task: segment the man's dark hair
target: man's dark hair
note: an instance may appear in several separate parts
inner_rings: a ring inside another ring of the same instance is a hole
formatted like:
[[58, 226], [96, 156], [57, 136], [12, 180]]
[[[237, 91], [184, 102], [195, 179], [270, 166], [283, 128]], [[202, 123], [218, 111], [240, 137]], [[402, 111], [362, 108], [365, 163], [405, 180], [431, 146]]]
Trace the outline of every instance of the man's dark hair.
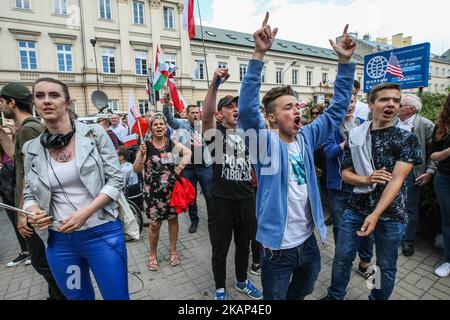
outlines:
[[30, 100], [24, 100], [16, 99], [16, 98], [5, 95], [1, 95], [0, 97], [5, 99], [8, 104], [13, 100], [15, 101], [15, 104], [20, 111], [32, 114], [32, 101]]
[[370, 93], [369, 100], [370, 103], [372, 104], [376, 101], [378, 93], [383, 90], [387, 90], [391, 89], [398, 90], [399, 92], [401, 91], [399, 85], [394, 83], [384, 83], [374, 87]]
[[186, 114], [189, 114], [191, 108], [200, 108], [196, 105], [188, 105], [186, 108]]
[[359, 90], [360, 90], [361, 86], [360, 82], [358, 80], [354, 80], [354, 89]]
[[281, 87], [277, 87], [270, 90], [265, 94], [262, 100], [262, 103], [264, 107], [265, 113], [267, 115], [275, 112], [275, 108], [274, 101], [279, 97], [288, 95], [289, 96], [295, 96], [293, 89], [289, 86], [283, 86]]
[[128, 160], [128, 150], [125, 146], [121, 145], [123, 146], [118, 146], [117, 151], [118, 156], [122, 156], [125, 160]]

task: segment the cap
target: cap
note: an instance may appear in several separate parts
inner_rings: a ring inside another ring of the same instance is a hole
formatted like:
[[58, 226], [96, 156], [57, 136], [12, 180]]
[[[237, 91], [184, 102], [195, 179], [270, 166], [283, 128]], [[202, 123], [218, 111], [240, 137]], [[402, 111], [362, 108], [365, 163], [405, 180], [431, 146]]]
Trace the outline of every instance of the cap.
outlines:
[[25, 86], [19, 83], [9, 83], [2, 87], [0, 91], [0, 95], [2, 95], [10, 97], [18, 100], [25, 101], [31, 101], [32, 97], [32, 95], [29, 89]]
[[224, 107], [232, 104], [233, 103], [237, 103], [239, 98], [238, 96], [234, 97], [231, 95], [227, 95], [219, 100], [218, 107], [219, 112], [223, 106]]

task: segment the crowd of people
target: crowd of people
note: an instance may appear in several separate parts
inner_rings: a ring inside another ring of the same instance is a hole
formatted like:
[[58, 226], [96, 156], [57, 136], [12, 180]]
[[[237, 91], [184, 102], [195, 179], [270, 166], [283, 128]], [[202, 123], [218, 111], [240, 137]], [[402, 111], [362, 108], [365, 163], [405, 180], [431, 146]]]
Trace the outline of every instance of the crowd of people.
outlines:
[[[235, 289], [253, 299], [278, 300], [301, 300], [313, 292], [321, 267], [321, 256], [316, 236], [323, 242], [327, 236], [327, 225], [331, 223], [335, 248], [330, 285], [325, 300], [341, 300], [345, 298], [353, 262], [358, 252], [359, 258], [358, 271], [367, 279], [377, 274], [379, 281], [370, 292], [369, 300], [388, 300], [394, 288], [399, 247], [407, 258], [413, 254], [419, 215], [420, 196], [424, 186], [433, 181], [441, 211], [444, 252], [443, 263], [434, 270], [439, 277], [448, 277], [450, 271], [450, 94], [436, 125], [419, 114], [422, 106], [419, 96], [402, 95], [398, 84], [382, 83], [370, 91], [368, 106], [356, 99], [360, 84], [354, 80], [356, 66], [351, 61], [356, 45], [345, 29], [339, 43], [330, 42], [338, 58], [338, 64], [333, 99], [327, 108], [317, 105], [310, 107], [308, 124], [290, 86], [274, 87], [260, 99], [264, 57], [271, 48], [279, 29], [270, 27], [267, 14], [260, 29], [254, 33], [254, 49], [238, 97], [228, 95], [218, 99], [221, 84], [230, 77], [227, 69], [216, 69], [201, 110], [197, 105], [188, 105], [184, 115], [175, 117], [169, 105], [170, 95], [164, 97], [163, 112], [150, 112], [144, 116], [150, 126], [136, 147], [126, 148], [123, 141], [131, 132], [126, 119], [116, 114], [99, 120], [97, 124], [85, 124], [76, 120], [70, 110], [71, 100], [67, 84], [51, 78], [38, 79], [31, 90], [19, 83], [6, 84], [0, 91], [1, 110], [6, 118], [14, 121], [15, 126], [5, 125], [0, 129], [1, 195], [3, 203], [27, 210], [29, 215], [7, 211], [22, 251], [6, 266], [13, 267], [21, 263], [30, 264], [48, 281], [49, 299], [96, 299], [90, 273], [94, 275], [103, 299], [129, 300], [126, 244], [120, 221], [118, 199], [124, 190], [135, 187], [142, 188], [142, 207], [149, 220], [148, 240], [150, 245], [147, 267], [152, 273], [159, 270], [157, 247], [162, 223], [167, 221], [170, 244], [170, 265], [175, 268], [183, 262], [177, 248], [179, 231], [178, 212], [174, 206], [176, 185], [190, 183], [196, 191], [199, 184], [206, 203], [208, 221], [200, 221], [195, 200], [187, 209], [190, 219], [189, 233], [196, 233], [199, 223], [207, 223], [211, 247], [211, 266], [215, 284], [215, 300], [227, 300], [226, 275], [227, 255], [233, 238], [235, 246]], [[248, 272], [261, 276], [262, 292], [248, 277]], [[328, 202], [330, 218], [325, 221], [322, 202]], [[32, 104], [36, 109], [39, 119], [32, 116]]]

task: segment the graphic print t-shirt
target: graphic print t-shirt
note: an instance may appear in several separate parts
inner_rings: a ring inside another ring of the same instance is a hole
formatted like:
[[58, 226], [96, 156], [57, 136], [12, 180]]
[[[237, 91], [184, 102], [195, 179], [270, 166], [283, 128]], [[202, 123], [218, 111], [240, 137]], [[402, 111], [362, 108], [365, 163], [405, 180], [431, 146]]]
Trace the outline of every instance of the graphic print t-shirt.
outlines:
[[[248, 151], [242, 138], [232, 130], [228, 130], [221, 125], [218, 125], [214, 139], [209, 145], [213, 159], [213, 180], [211, 192], [215, 196], [228, 199], [242, 200], [254, 197], [254, 191], [251, 183], [252, 179], [251, 174], [252, 167]], [[220, 148], [222, 147], [222, 154], [219, 154]], [[221, 135], [221, 140], [217, 135]], [[222, 139], [222, 145], [219, 144]]]
[[304, 161], [298, 143], [294, 142], [287, 145], [288, 146], [289, 160], [289, 174], [288, 203], [287, 222], [283, 239], [281, 245], [281, 249], [287, 249], [294, 248], [302, 244], [311, 236], [313, 229], [311, 211], [307, 187], [306, 175]]
[[[416, 165], [421, 164], [422, 160], [422, 152], [417, 137], [413, 134], [397, 127], [389, 127], [389, 128], [371, 131], [372, 153], [372, 158], [375, 166], [375, 170], [379, 170], [384, 167], [392, 173], [397, 161], [409, 163]], [[367, 194], [360, 194], [352, 193], [349, 201], [347, 207], [352, 210], [369, 216], [375, 209], [387, 185], [377, 184], [375, 190]], [[406, 205], [407, 196], [405, 183], [403, 183], [400, 191], [391, 204], [380, 217], [381, 220], [392, 220], [405, 223], [407, 218]], [[351, 152], [347, 144], [344, 151], [342, 165], [342, 170], [353, 166]]]

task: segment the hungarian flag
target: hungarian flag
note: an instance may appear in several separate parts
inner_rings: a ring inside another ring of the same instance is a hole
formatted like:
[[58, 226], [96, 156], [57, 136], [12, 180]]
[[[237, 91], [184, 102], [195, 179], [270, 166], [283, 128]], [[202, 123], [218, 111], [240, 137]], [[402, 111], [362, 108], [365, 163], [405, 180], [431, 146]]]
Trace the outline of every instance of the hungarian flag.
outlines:
[[129, 98], [128, 115], [127, 120], [128, 118], [128, 124], [132, 131], [134, 133], [138, 135], [144, 137], [147, 132], [149, 127], [148, 122], [144, 119], [142, 117], [136, 109], [134, 101], [134, 97], [132, 91], [130, 91], [129, 94]]
[[126, 136], [122, 141], [125, 147], [128, 148], [132, 146], [137, 144], [137, 135], [133, 133], [133, 134]]
[[195, 30], [194, 9], [194, 0], [184, 0], [183, 22], [183, 29], [188, 31], [189, 36], [189, 40], [196, 36], [194, 35], [196, 34]]
[[155, 69], [153, 80], [153, 87], [156, 92], [160, 90], [162, 88], [166, 81], [169, 74], [169, 68], [167, 64], [163, 62], [161, 64], [161, 60], [159, 48], [158, 46], [156, 54]]

